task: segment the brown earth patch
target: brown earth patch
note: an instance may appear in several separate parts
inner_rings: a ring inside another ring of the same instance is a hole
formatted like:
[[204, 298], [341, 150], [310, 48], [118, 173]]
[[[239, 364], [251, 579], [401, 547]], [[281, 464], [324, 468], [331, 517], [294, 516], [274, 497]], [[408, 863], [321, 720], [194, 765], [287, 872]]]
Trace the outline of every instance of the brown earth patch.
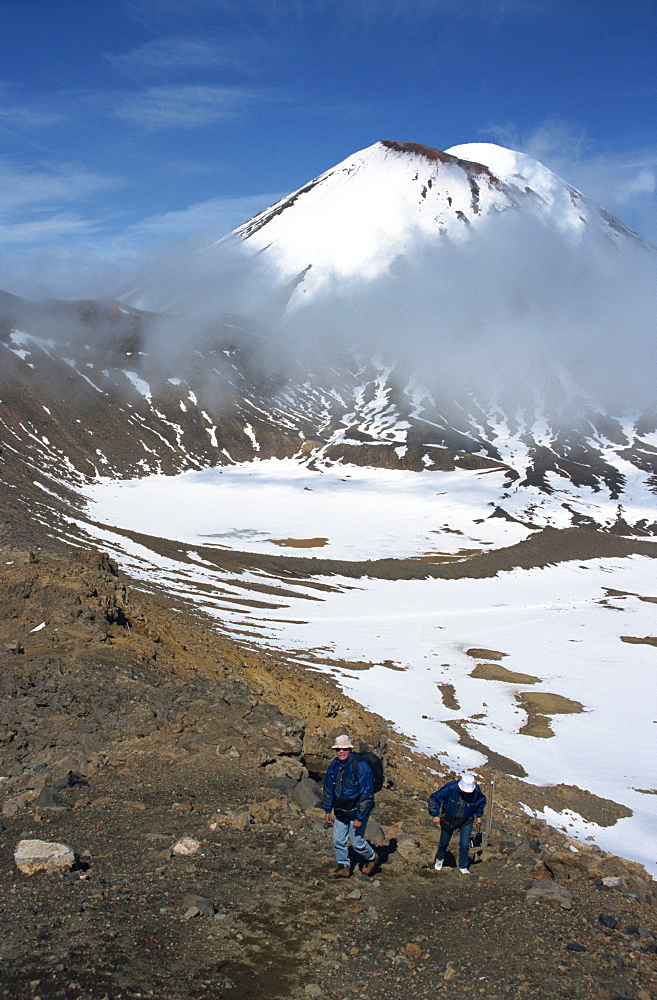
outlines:
[[270, 542], [280, 547], [301, 548], [320, 548], [324, 546], [328, 543], [328, 538], [324, 537], [314, 537], [316, 538], [297, 539], [293, 538], [281, 539], [270, 539]]
[[472, 736], [465, 727], [465, 721], [445, 720], [445, 724], [449, 726], [457, 735], [462, 746], [478, 751], [486, 756], [488, 766], [494, 771], [499, 771], [505, 774], [521, 778], [525, 777], [527, 773], [522, 765], [503, 755], [497, 753]]
[[460, 711], [460, 705], [457, 699], [454, 685], [450, 683], [438, 683], [438, 687], [440, 691], [444, 706], [449, 710], [456, 711]]
[[499, 681], [516, 684], [528, 684], [539, 683], [541, 679], [532, 675], [519, 672], [511, 671], [496, 663], [478, 663], [470, 673], [470, 676], [480, 679]]
[[476, 659], [500, 660], [509, 654], [503, 652], [482, 648], [474, 647], [466, 650], [466, 655]]
[[405, 672], [406, 668], [395, 662], [391, 660], [387, 659], [380, 663], [380, 665], [388, 669], [399, 672]]
[[[636, 553], [657, 559], [657, 546], [653, 543], [640, 541], [585, 528], [555, 529], [548, 528], [535, 533], [516, 545], [484, 552], [457, 562], [434, 564], [412, 559], [390, 559], [351, 561], [298, 556], [269, 555], [203, 547], [203, 558], [212, 562], [220, 569], [238, 573], [248, 570], [262, 571], [292, 584], [297, 580], [319, 589], [335, 589], [326, 584], [306, 583], [311, 577], [337, 575], [352, 579], [367, 577], [378, 579], [478, 579], [494, 577], [500, 572], [520, 568], [527, 569], [551, 565], [566, 561], [622, 557]], [[125, 529], [112, 528], [114, 533], [130, 539], [157, 553], [176, 560], [192, 562], [186, 554], [188, 545]], [[84, 532], [79, 538], [88, 546], [93, 541]], [[498, 658], [487, 654], [482, 658], [491, 659]]]
[[542, 738], [551, 738], [554, 734], [550, 725], [552, 715], [580, 713], [584, 711], [584, 706], [580, 703], [556, 694], [545, 692], [519, 692], [516, 696], [516, 700], [528, 715], [527, 722], [520, 730], [520, 734]]
[[642, 602], [653, 603], [657, 603], [657, 597], [651, 597], [643, 596], [635, 592], [630, 592], [620, 591], [610, 588], [605, 588], [606, 594], [610, 597], [635, 597]]
[[540, 812], [547, 806], [558, 812], [568, 809], [578, 814], [588, 821], [603, 827], [613, 826], [618, 819], [632, 816], [632, 809], [608, 799], [598, 796], [591, 792], [574, 785], [559, 784], [552, 786], [539, 787], [519, 782], [513, 782], [514, 790], [521, 802]]
[[428, 552], [421, 555], [411, 556], [410, 559], [414, 561], [419, 561], [431, 563], [442, 563], [457, 562], [478, 554], [482, 551], [479, 549], [471, 549], [461, 549], [456, 553]]
[[643, 637], [621, 636], [621, 641], [631, 644], [646, 644], [648, 645], [657, 646], [657, 637], [647, 636]]

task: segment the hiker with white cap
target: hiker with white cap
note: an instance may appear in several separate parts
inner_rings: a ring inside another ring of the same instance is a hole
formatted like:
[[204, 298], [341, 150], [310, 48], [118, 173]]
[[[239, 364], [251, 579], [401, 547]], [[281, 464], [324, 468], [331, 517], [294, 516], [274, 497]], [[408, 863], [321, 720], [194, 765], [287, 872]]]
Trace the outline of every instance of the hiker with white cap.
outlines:
[[379, 860], [378, 855], [364, 838], [367, 822], [374, 805], [374, 775], [371, 765], [360, 755], [352, 756], [353, 743], [347, 734], [337, 736], [332, 748], [337, 753], [328, 768], [324, 782], [322, 806], [327, 824], [333, 826], [333, 845], [337, 868], [328, 874], [328, 878], [347, 878], [351, 876], [351, 867], [349, 855], [349, 841], [355, 851], [362, 859], [362, 873], [368, 876], [373, 873]]
[[453, 833], [458, 830], [459, 834], [459, 869], [462, 874], [469, 875], [469, 847], [472, 828], [474, 823], [481, 827], [486, 798], [472, 774], [466, 773], [459, 779], [448, 782], [430, 796], [428, 810], [433, 822], [441, 831], [434, 867], [437, 872], [442, 869], [448, 845]]

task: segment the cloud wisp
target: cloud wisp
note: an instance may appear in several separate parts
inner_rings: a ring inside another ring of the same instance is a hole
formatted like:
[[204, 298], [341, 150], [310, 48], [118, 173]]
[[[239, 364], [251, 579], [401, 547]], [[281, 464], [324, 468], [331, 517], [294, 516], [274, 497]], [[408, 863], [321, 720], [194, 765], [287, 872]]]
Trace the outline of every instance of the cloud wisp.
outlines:
[[185, 85], [152, 86], [139, 91], [129, 92], [110, 96], [110, 102], [114, 97], [114, 105], [110, 112], [113, 117], [150, 130], [178, 128], [189, 129], [202, 127], [227, 119], [232, 118], [249, 110], [263, 98], [261, 94], [244, 88], [189, 84]]
[[125, 52], [106, 54], [105, 58], [115, 70], [132, 78], [140, 78], [152, 76], [164, 76], [168, 77], [196, 71], [221, 70], [239, 71], [243, 69], [247, 53], [244, 45], [222, 43], [193, 36], [185, 37], [172, 36], [152, 40]]

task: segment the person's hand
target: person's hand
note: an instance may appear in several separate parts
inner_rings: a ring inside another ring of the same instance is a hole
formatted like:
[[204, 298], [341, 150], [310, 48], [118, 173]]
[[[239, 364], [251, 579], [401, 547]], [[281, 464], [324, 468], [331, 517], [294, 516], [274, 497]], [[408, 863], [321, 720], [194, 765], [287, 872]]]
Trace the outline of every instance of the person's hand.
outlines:
[[333, 822], [333, 819], [331, 813], [325, 813], [325, 821], [327, 825], [331, 826]]
[[362, 821], [355, 819], [353, 822], [353, 824], [354, 828], [358, 828], [362, 826]]
[[477, 826], [481, 826], [483, 821], [483, 817], [479, 816], [480, 817], [476, 817], [476, 822]]
[[432, 817], [432, 823], [440, 828], [441, 824], [440, 818], [439, 816], [436, 816]]

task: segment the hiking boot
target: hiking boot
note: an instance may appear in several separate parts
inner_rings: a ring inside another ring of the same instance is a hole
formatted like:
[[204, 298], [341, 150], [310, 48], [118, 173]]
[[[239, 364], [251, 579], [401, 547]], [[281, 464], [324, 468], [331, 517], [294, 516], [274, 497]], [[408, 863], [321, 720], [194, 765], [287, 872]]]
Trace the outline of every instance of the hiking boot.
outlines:
[[363, 875], [367, 876], [371, 876], [375, 869], [379, 861], [379, 855], [375, 852], [373, 857], [370, 861], [363, 865], [361, 870]]
[[351, 875], [351, 870], [349, 866], [338, 866], [334, 871], [328, 873], [327, 877], [332, 879], [341, 878], [349, 878]]
[[442, 870], [444, 864], [443, 860], [436, 860], [434, 864], [434, 870], [438, 871]]

